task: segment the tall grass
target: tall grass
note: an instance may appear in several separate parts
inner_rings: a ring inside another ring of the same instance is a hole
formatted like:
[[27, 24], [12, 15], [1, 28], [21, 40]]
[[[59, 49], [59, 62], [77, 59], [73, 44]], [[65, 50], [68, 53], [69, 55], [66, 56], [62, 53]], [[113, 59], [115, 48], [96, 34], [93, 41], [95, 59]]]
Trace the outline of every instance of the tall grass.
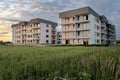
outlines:
[[21, 47], [17, 46], [18, 47], [10, 46], [0, 46], [0, 80], [119, 80], [120, 78], [120, 47], [115, 46], [113, 47], [24, 47], [26, 46]]

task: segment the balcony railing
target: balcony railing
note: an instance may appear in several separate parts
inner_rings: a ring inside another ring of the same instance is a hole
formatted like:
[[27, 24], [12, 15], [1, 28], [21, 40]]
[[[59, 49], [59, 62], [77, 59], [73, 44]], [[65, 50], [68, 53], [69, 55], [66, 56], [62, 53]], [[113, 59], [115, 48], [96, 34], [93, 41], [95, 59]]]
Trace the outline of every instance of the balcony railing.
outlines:
[[86, 30], [90, 30], [90, 28], [75, 28], [76, 31], [80, 31], [81, 29], [81, 31]]
[[76, 20], [75, 23], [84, 23], [91, 22], [89, 20]]
[[62, 22], [61, 26], [62, 25], [66, 25], [71, 24], [75, 24], [75, 21], [72, 21], [68, 22]]

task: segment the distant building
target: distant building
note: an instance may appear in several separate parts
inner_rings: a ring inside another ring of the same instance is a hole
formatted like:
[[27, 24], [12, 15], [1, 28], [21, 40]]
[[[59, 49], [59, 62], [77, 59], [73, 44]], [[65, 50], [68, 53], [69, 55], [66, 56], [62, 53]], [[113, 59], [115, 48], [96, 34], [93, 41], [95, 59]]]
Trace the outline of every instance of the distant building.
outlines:
[[57, 45], [62, 45], [62, 32], [61, 31], [57, 31], [57, 38], [56, 42], [57, 40]]
[[1, 39], [0, 42], [0, 44], [3, 44], [4, 43]]
[[26, 21], [18, 23], [19, 24], [13, 24], [12, 27], [12, 43], [15, 45], [52, 45], [56, 44], [56, 31], [57, 23], [42, 19], [38, 18], [34, 19], [33, 19], [27, 22]]
[[99, 45], [104, 44], [102, 45], [107, 44], [115, 44], [116, 36], [115, 25], [111, 24], [107, 19], [105, 16], [101, 16], [94, 11], [94, 10], [89, 7], [85, 7], [83, 8], [77, 9], [64, 12], [59, 13], [59, 16], [61, 20], [61, 24], [60, 24], [62, 27], [62, 45]]
[[0, 40], [0, 44], [1, 43], [4, 41]]
[[112, 44], [116, 44], [116, 32], [115, 25], [111, 24], [107, 19], [105, 16], [100, 16], [101, 24], [101, 44], [109, 44], [107, 45]]

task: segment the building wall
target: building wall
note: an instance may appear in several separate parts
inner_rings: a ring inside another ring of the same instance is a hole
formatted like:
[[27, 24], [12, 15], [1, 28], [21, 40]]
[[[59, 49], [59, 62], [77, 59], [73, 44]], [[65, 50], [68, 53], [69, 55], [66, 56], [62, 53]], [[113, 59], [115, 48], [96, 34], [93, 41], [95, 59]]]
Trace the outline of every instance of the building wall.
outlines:
[[89, 15], [90, 19], [90, 44], [101, 44], [101, 23], [99, 19], [99, 18], [96, 17], [91, 14]]
[[41, 31], [40, 36], [41, 34], [40, 39], [40, 43], [42, 44], [46, 44], [46, 24], [42, 23], [41, 24], [40, 26], [43, 26], [41, 27]]
[[[54, 40], [55, 42], [54, 44], [56, 44], [56, 38], [55, 35], [56, 37], [56, 27], [51, 26], [53, 25], [41, 23], [41, 27], [42, 25], [41, 30], [41, 44], [53, 44], [52, 41]], [[55, 37], [55, 38], [55, 39], [52, 38]], [[52, 29], [55, 28], [54, 30]], [[47, 26], [46, 27], [46, 25], [47, 25]], [[48, 31], [48, 32], [47, 33], [47, 31]], [[53, 32], [54, 32], [54, 33], [53, 34]]]

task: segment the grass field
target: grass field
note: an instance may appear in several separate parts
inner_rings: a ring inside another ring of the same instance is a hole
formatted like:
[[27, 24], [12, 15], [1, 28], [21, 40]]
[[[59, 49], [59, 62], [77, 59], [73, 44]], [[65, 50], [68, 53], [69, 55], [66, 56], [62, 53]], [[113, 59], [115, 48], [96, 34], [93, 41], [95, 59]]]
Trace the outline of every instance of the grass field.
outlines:
[[120, 80], [120, 47], [116, 46], [112, 47], [80, 47], [82, 46], [74, 47], [34, 47], [16, 46], [0, 46], [0, 80]]

